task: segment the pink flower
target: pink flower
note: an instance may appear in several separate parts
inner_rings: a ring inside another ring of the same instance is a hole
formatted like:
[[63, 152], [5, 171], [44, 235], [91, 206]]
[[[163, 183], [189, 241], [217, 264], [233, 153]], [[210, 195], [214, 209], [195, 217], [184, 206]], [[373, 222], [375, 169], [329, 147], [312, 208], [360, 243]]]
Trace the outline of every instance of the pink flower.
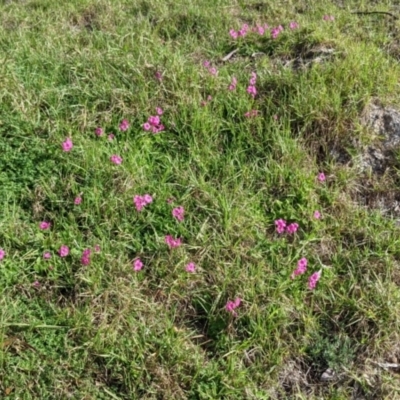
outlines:
[[251, 110], [247, 112], [243, 115], [248, 118], [255, 117], [258, 115], [258, 110]]
[[306, 258], [302, 258], [298, 261], [297, 266], [297, 267], [294, 271], [291, 276], [291, 279], [294, 279], [294, 277], [305, 273], [307, 269], [307, 266], [308, 262]]
[[32, 282], [34, 283], [32, 284], [35, 288], [39, 288], [40, 286], [40, 282], [38, 281], [34, 281], [36, 282]]
[[273, 118], [276, 122], [277, 121], [279, 117], [277, 116], [279, 115], [275, 114], [274, 113]]
[[335, 17], [334, 19], [334, 16], [330, 15], [324, 15], [323, 18], [323, 20], [328, 21], [334, 21]]
[[160, 82], [162, 81], [163, 77], [161, 73], [162, 72], [156, 71], [155, 74], [155, 78]]
[[233, 39], [237, 39], [238, 35], [238, 31], [237, 33], [234, 29], [230, 29], [229, 33], [230, 35]]
[[73, 145], [72, 140], [69, 138], [68, 138], [62, 143], [62, 147], [63, 151], [68, 152], [72, 149]]
[[150, 194], [146, 194], [143, 196], [139, 195], [135, 195], [133, 199], [134, 205], [135, 203], [136, 210], [140, 212], [146, 205], [151, 203], [153, 200], [152, 196], [148, 195]]
[[92, 249], [88, 248], [84, 250], [82, 254], [81, 261], [82, 265], [86, 266], [90, 264], [90, 260], [91, 250]]
[[46, 259], [46, 260], [51, 258], [51, 253], [50, 252], [47, 252], [43, 253], [43, 258]]
[[139, 259], [141, 258], [139, 258], [134, 261], [133, 266], [134, 271], [139, 271], [143, 268], [143, 264], [141, 260]]
[[128, 121], [124, 119], [121, 123], [120, 122], [119, 129], [122, 131], [126, 131], [129, 127], [129, 123]]
[[319, 210], [315, 211], [313, 215], [315, 217], [313, 218], [320, 219], [321, 215], [319, 211], [317, 211]]
[[196, 265], [192, 262], [191, 262], [187, 264], [185, 268], [187, 272], [192, 273], [194, 273], [196, 269]]
[[95, 130], [95, 134], [98, 136], [102, 136], [104, 133], [103, 129], [101, 127], [97, 127]]
[[314, 273], [309, 277], [308, 282], [308, 286], [309, 290], [311, 290], [315, 289], [316, 285], [319, 280], [321, 276], [321, 270], [319, 271]]
[[94, 246], [94, 250], [97, 254], [98, 253], [101, 251], [100, 245], [96, 245]]
[[163, 111], [161, 108], [157, 108], [157, 113], [162, 113], [155, 116], [150, 116], [147, 121], [147, 122], [143, 124], [143, 129], [146, 131], [150, 131], [155, 134], [156, 133], [163, 131], [165, 128], [163, 124], [161, 124], [160, 117], [159, 115], [162, 115]]
[[289, 25], [290, 29], [293, 30], [299, 28], [299, 24], [297, 22], [291, 21]]
[[277, 233], [281, 234], [282, 233], [285, 231], [286, 225], [286, 221], [282, 219], [278, 219], [280, 220], [276, 220], [275, 223]]
[[326, 179], [326, 177], [324, 173], [322, 172], [318, 174], [317, 178], [319, 182], [324, 182]]
[[113, 155], [110, 157], [110, 161], [113, 163], [117, 165], [120, 165], [122, 162], [123, 161], [121, 157], [117, 155]]
[[261, 26], [257, 26], [257, 31], [259, 34], [260, 35], [264, 35], [265, 29]]
[[272, 29], [271, 31], [271, 35], [273, 39], [276, 39], [281, 32], [283, 31], [283, 28], [280, 24], [279, 26]]
[[109, 134], [108, 137], [109, 142], [110, 141], [114, 140], [115, 136], [114, 134]]
[[143, 197], [146, 204], [149, 204], [153, 202], [153, 199], [151, 195], [147, 194], [146, 193]]
[[251, 86], [248, 86], [247, 91], [254, 99], [257, 93], [256, 87], [252, 85], [250, 85]]
[[165, 238], [165, 242], [168, 246], [170, 249], [178, 247], [182, 244], [182, 240], [179, 238], [174, 238], [170, 235], [166, 235]]
[[237, 314], [234, 310], [238, 307], [239, 307], [241, 303], [241, 299], [239, 298], [237, 298], [233, 301], [229, 301], [227, 302], [225, 307], [227, 312], [233, 313], [232, 314], [232, 315], [237, 316]]
[[175, 200], [172, 196], [172, 198], [168, 198], [167, 201], [168, 204], [174, 203], [172, 202]]
[[210, 61], [206, 60], [203, 62], [203, 66], [206, 68], [209, 68], [210, 66]]
[[251, 77], [249, 81], [250, 85], [254, 86], [256, 83], [257, 76], [255, 72], [254, 71], [251, 75]]
[[79, 196], [77, 196], [74, 201], [74, 204], [77, 205], [81, 204], [82, 200], [83, 199]]
[[163, 109], [159, 107], [156, 108], [156, 113], [161, 116], [162, 114], [163, 116]]
[[182, 206], [178, 206], [180, 207], [177, 207], [172, 210], [172, 214], [174, 218], [176, 218], [179, 222], [183, 221], [184, 217], [184, 208]]
[[296, 223], [293, 223], [289, 224], [286, 228], [286, 230], [288, 234], [292, 234], [296, 233], [299, 227], [300, 226]]
[[65, 245], [62, 245], [59, 250], [59, 253], [60, 257], [65, 257], [69, 255], [69, 247]]
[[50, 228], [51, 227], [51, 223], [49, 222], [43, 221], [39, 224], [39, 228], [42, 230], [46, 230]]
[[218, 72], [216, 68], [214, 67], [213, 67], [209, 68], [209, 70], [210, 74], [215, 76], [216, 74], [217, 76], [217, 72]]
[[6, 254], [4, 250], [0, 248], [0, 260], [4, 259], [5, 255]]
[[234, 77], [232, 77], [231, 83], [228, 88], [231, 91], [235, 90], [237, 85], [237, 79]]

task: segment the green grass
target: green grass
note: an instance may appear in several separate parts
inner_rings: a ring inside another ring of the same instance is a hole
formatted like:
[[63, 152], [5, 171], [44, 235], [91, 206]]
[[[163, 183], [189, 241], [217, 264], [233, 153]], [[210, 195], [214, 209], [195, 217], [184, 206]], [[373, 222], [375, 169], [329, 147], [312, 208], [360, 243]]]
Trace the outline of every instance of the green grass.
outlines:
[[[358, 204], [356, 193], [362, 188], [372, 197], [375, 191], [397, 193], [398, 172], [394, 167], [383, 177], [363, 177], [352, 163], [338, 165], [329, 153], [333, 146], [356, 155], [355, 140], [368, 144], [371, 135], [359, 125], [359, 116], [367, 104], [377, 98], [383, 103], [398, 105], [400, 22], [385, 15], [352, 15], [357, 10], [397, 12], [394, 0], [372, 6], [366, 1], [286, 1], [264, 2], [232, 0], [175, 1], [81, 0], [58, 2], [49, 0], [1, 1], [0, 12], [0, 247], [7, 253], [0, 265], [0, 398], [16, 399], [395, 399], [400, 398], [399, 377], [372, 364], [400, 360], [399, 340], [400, 316], [400, 239], [395, 217]], [[240, 29], [243, 23], [285, 27], [277, 39], [252, 33], [236, 41], [229, 36], [229, 29]], [[321, 62], [293, 69], [288, 63], [319, 48], [333, 49], [333, 54]], [[142, 124], [162, 106], [165, 131], [155, 135], [143, 130]], [[273, 222], [281, 218], [300, 224], [296, 235], [277, 235]], [[134, 195], [152, 194], [154, 201], [138, 213], [133, 205]], [[299, 259], [308, 258], [307, 274], [289, 279]], [[90, 266], [81, 265], [82, 250], [100, 245], [102, 252], [92, 253]], [[184, 245], [170, 251], [163, 241], [166, 234], [182, 238]], [[257, 97], [253, 100], [246, 90], [251, 73], [257, 72]], [[307, 278], [319, 269], [323, 272], [315, 291], [307, 290]], [[224, 309], [228, 300], [243, 299], [235, 317]], [[328, 367], [334, 370], [338, 379], [324, 384], [319, 377]], [[174, 206], [184, 206], [186, 218], [180, 224], [171, 215]], [[70, 136], [75, 144], [71, 152], [62, 152], [61, 143]], [[72, 249], [68, 258], [58, 257], [58, 250], [63, 243]], [[144, 263], [143, 271], [135, 272], [131, 264], [138, 256]], [[213, 77], [202, 64], [207, 59], [219, 72]], [[130, 128], [124, 133], [117, 128], [123, 119], [129, 120]], [[123, 156], [121, 166], [109, 162], [112, 154]], [[185, 272], [187, 262], [196, 263], [196, 274]], [[49, 231], [39, 230], [41, 220], [53, 223]], [[235, 92], [227, 89], [233, 76], [239, 81]], [[239, 51], [227, 62], [220, 60], [235, 48]], [[255, 119], [243, 115], [254, 108], [260, 112]], [[328, 178], [323, 184], [315, 179], [322, 170]], [[300, 29], [288, 30], [289, 21], [298, 21]], [[323, 21], [324, 14], [335, 15], [335, 22]], [[94, 133], [98, 125], [106, 132], [99, 138]], [[315, 209], [322, 213], [320, 221], [312, 217]], [[52, 252], [51, 260], [43, 260], [44, 251]], [[161, 82], [154, 78], [157, 70], [164, 76]], [[73, 203], [79, 194], [83, 200], [79, 206]]]

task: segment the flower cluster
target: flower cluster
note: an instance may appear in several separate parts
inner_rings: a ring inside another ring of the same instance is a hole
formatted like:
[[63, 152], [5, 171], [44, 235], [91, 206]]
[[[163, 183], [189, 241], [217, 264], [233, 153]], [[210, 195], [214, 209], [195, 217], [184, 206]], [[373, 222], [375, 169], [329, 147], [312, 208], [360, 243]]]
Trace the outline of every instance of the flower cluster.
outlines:
[[288, 234], [292, 234], [296, 233], [299, 227], [298, 223], [291, 223], [288, 225], [287, 226], [287, 221], [282, 219], [279, 219], [275, 221], [275, 224], [277, 233], [281, 234], [286, 231]]
[[238, 31], [233, 30], [235, 29], [230, 29], [229, 33], [230, 35], [233, 39], [237, 39], [239, 37], [245, 37], [248, 32], [249, 28], [248, 24], [243, 24], [240, 30]]
[[124, 131], [128, 130], [129, 126], [129, 122], [125, 119], [120, 123], [119, 127], [120, 131]]
[[68, 152], [72, 150], [73, 146], [73, 143], [71, 138], [66, 138], [66, 139], [62, 144], [62, 148], [64, 152]]
[[311, 290], [315, 289], [316, 286], [321, 276], [321, 270], [314, 273], [309, 277], [308, 282], [308, 288]]
[[186, 268], [186, 271], [190, 273], [194, 273], [196, 269], [196, 265], [192, 262], [191, 262], [187, 264], [185, 270]]
[[146, 194], [142, 196], [140, 195], [135, 195], [133, 199], [134, 205], [135, 203], [136, 210], [140, 212], [146, 205], [152, 203], [153, 199], [151, 195], [147, 194]]
[[84, 250], [82, 254], [81, 261], [82, 265], [86, 266], [90, 264], [90, 260], [91, 250], [92, 249], [88, 248]]
[[227, 302], [225, 307], [226, 311], [230, 313], [235, 316], [237, 316], [237, 314], [235, 311], [235, 309], [239, 307], [241, 303], [241, 299], [238, 297], [233, 301], [229, 301]]
[[252, 72], [251, 77], [249, 81], [249, 85], [247, 88], [247, 92], [254, 98], [256, 97], [257, 91], [255, 86], [257, 78], [257, 74], [254, 72]]
[[234, 77], [233, 76], [230, 84], [228, 88], [230, 91], [234, 91], [236, 89], [237, 83], [237, 79]]
[[123, 158], [118, 155], [115, 155], [115, 154], [111, 156], [110, 159], [111, 162], [117, 165], [120, 165], [121, 164], [123, 160], [121, 159]]
[[294, 279], [296, 276], [301, 275], [305, 273], [307, 269], [307, 266], [308, 262], [306, 258], [302, 258], [298, 261], [297, 266], [297, 267], [293, 272], [291, 276], [291, 279]]
[[251, 110], [247, 112], [243, 115], [248, 118], [256, 117], [259, 113], [259, 111], [257, 110]]
[[102, 136], [104, 133], [103, 129], [101, 127], [97, 127], [95, 130], [95, 134], [98, 136]]
[[133, 267], [134, 271], [140, 271], [143, 267], [143, 263], [139, 257], [138, 259], [136, 259], [133, 263]]
[[154, 116], [150, 116], [147, 121], [143, 125], [143, 129], [146, 131], [150, 131], [154, 134], [158, 133], [164, 130], [165, 126], [161, 123], [160, 117], [163, 113], [163, 110], [157, 106], [156, 111], [157, 115]]
[[39, 224], [39, 228], [42, 230], [46, 230], [50, 229], [51, 225], [51, 223], [49, 222], [43, 221]]
[[216, 68], [211, 66], [211, 65], [210, 61], [207, 60], [203, 62], [203, 66], [206, 68], [207, 68], [211, 75], [217, 75], [218, 72]]
[[271, 37], [274, 39], [276, 39], [283, 30], [283, 29], [282, 25], [277, 26], [279, 27], [275, 27], [271, 29]]
[[179, 222], [183, 221], [184, 217], [184, 208], [182, 206], [178, 206], [180, 207], [177, 207], [172, 210], [172, 214], [174, 218], [178, 220]]
[[165, 242], [168, 246], [168, 247], [172, 249], [173, 248], [179, 247], [182, 243], [182, 242], [181, 238], [174, 238], [170, 235], [166, 235], [165, 238]]

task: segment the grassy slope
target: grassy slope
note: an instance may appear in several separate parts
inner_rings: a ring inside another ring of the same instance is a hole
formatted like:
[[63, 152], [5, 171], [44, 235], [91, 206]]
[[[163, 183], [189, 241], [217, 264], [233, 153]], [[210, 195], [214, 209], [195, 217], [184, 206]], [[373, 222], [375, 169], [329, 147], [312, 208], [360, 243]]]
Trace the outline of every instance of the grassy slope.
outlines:
[[[392, 220], [361, 207], [352, 200], [361, 180], [355, 168], [333, 164], [326, 150], [336, 142], [352, 151], [350, 139], [369, 140], [357, 118], [366, 103], [376, 96], [384, 102], [395, 102], [400, 70], [395, 59], [398, 24], [383, 16], [355, 16], [349, 11], [366, 8], [369, 2], [346, 1], [346, 9], [326, 1], [295, 1], [257, 2], [224, 0], [180, 1], [74, 0], [65, 5], [51, 0], [11, 1], [0, 6], [0, 100], [0, 198], [0, 246], [8, 253], [0, 263], [0, 389], [14, 399], [248, 399], [305, 398], [347, 399], [358, 393], [369, 399], [400, 398], [400, 385], [393, 374], [375, 368], [370, 361], [396, 361], [400, 310], [398, 230]], [[275, 41], [252, 34], [239, 42], [232, 41], [227, 32], [245, 22], [287, 26], [292, 19], [301, 24], [297, 31], [286, 30]], [[297, 71], [282, 66], [286, 61], [321, 45], [335, 49], [335, 56], [325, 63]], [[156, 136], [140, 128], [157, 107], [163, 107], [166, 131]], [[293, 238], [279, 237], [274, 231], [274, 221], [279, 218], [299, 222], [300, 230]], [[150, 193], [155, 201], [139, 213], [133, 208], [133, 195]], [[307, 275], [291, 281], [290, 276], [301, 256], [310, 260]], [[89, 266], [80, 265], [81, 251], [98, 244], [102, 247]], [[179, 224], [171, 216], [170, 197], [186, 209], [185, 221]], [[318, 377], [329, 366], [340, 375], [339, 383], [321, 384]], [[235, 319], [225, 311], [225, 302], [238, 296], [244, 300]], [[258, 95], [255, 101], [245, 91], [252, 71], [258, 72]], [[170, 252], [164, 243], [164, 234], [183, 237], [184, 245]], [[307, 289], [308, 274], [323, 269], [322, 277], [313, 293]], [[113, 142], [93, 134], [97, 125], [116, 136]], [[61, 143], [70, 135], [75, 145], [70, 154], [61, 151]], [[55, 254], [63, 243], [71, 247], [71, 255], [63, 260]], [[135, 274], [130, 263], [138, 256], [144, 261], [144, 270]], [[207, 58], [219, 71], [214, 78], [201, 64]], [[238, 47], [240, 51], [231, 62], [221, 63], [221, 57]], [[260, 110], [263, 118], [247, 119], [243, 114], [252, 109]], [[184, 269], [189, 260], [197, 263], [197, 272], [189, 275]], [[121, 166], [110, 164], [109, 156], [119, 154], [124, 158]], [[121, 133], [117, 127], [123, 118], [130, 122], [130, 130]], [[39, 231], [38, 224], [44, 220], [53, 222], [50, 231]], [[233, 75], [239, 80], [236, 92], [226, 90]], [[328, 180], [322, 185], [315, 180], [319, 171], [325, 171]], [[335, 15], [335, 23], [322, 21], [323, 14]], [[392, 10], [390, 2], [381, 2], [379, 10]], [[74, 198], [82, 192], [83, 203], [75, 207]], [[53, 251], [52, 260], [43, 260], [42, 252]], [[161, 84], [153, 77], [157, 70], [164, 74]], [[322, 220], [313, 219], [313, 211], [321, 210]], [[397, 174], [394, 170], [386, 183], [391, 186]], [[267, 53], [267, 57], [250, 57], [256, 51]], [[200, 104], [209, 94], [213, 98], [205, 107]]]

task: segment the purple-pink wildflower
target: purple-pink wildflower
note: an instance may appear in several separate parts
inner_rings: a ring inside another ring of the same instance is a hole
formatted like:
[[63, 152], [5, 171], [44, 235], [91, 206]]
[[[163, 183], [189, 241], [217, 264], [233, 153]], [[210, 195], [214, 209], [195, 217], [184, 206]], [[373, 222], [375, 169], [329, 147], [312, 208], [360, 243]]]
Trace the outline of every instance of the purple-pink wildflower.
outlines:
[[69, 255], [69, 247], [65, 245], [62, 245], [59, 250], [59, 253], [60, 257], [65, 257]]
[[306, 258], [302, 258], [298, 261], [297, 266], [297, 267], [294, 271], [291, 276], [291, 279], [294, 279], [296, 275], [297, 276], [305, 273], [307, 269], [308, 262]]
[[156, 81], [157, 79], [160, 83], [162, 81], [163, 77], [160, 71], [156, 71], [155, 74]]
[[77, 205], [81, 204], [82, 200], [82, 197], [81, 196], [77, 196], [74, 200], [74, 204]]
[[254, 99], [257, 93], [257, 90], [255, 86], [251, 85], [250, 84], [247, 88], [247, 93], [249, 93]]
[[40, 221], [39, 228], [42, 230], [46, 230], [50, 229], [51, 225], [51, 223], [50, 222], [42, 221], [41, 223]]
[[66, 138], [66, 140], [62, 143], [62, 147], [63, 151], [68, 152], [73, 148], [73, 146], [72, 139], [70, 138]]
[[119, 155], [115, 155], [115, 154], [111, 156], [110, 159], [111, 162], [117, 165], [120, 165], [122, 163], [123, 159]]
[[90, 264], [90, 260], [91, 250], [92, 249], [88, 248], [84, 250], [82, 254], [81, 261], [82, 265], [86, 266]]
[[181, 238], [174, 238], [170, 235], [166, 235], [165, 238], [165, 242], [168, 246], [170, 248], [174, 248], [179, 247], [182, 243], [182, 242]]
[[109, 134], [108, 136], [108, 140], [111, 141], [113, 141], [115, 139], [115, 135], [113, 134]]
[[44, 252], [43, 254], [43, 258], [46, 259], [46, 260], [51, 258], [51, 253], [49, 252]]
[[259, 111], [257, 110], [251, 110], [247, 112], [243, 115], [248, 118], [255, 117], [258, 115]]
[[275, 221], [276, 231], [280, 234], [284, 232], [286, 227], [287, 222], [286, 221], [282, 219], [279, 219]]
[[103, 129], [101, 127], [97, 127], [95, 130], [95, 134], [98, 136], [102, 136], [104, 133]]
[[315, 219], [320, 219], [321, 215], [321, 213], [317, 210], [316, 210], [313, 215]]
[[288, 234], [292, 234], [296, 233], [299, 227], [298, 223], [293, 223], [289, 224], [286, 228], [286, 230]]
[[323, 18], [323, 20], [328, 21], [334, 21], [335, 17], [334, 19], [334, 16], [330, 15], [324, 15]]
[[98, 253], [101, 251], [100, 244], [99, 246], [98, 244], [94, 246], [94, 250], [97, 254]]
[[271, 35], [273, 39], [276, 39], [281, 32], [283, 31], [283, 28], [280, 24], [279, 26], [271, 29]]
[[154, 116], [150, 116], [147, 121], [142, 126], [145, 131], [151, 131], [153, 134], [158, 133], [164, 130], [165, 126], [161, 123], [160, 116], [161, 115], [163, 114], [163, 110], [161, 108], [157, 108], [155, 112], [159, 115]]
[[121, 131], [125, 131], [128, 130], [129, 126], [129, 122], [125, 119], [120, 123], [119, 128]]
[[0, 250], [0, 260], [2, 260], [5, 256], [6, 253], [5, 252], [1, 247]]
[[237, 33], [234, 29], [230, 29], [229, 33], [230, 35], [233, 39], [237, 39], [238, 37], [238, 31]]
[[196, 269], [196, 265], [192, 262], [191, 262], [186, 265], [185, 270], [190, 273], [194, 273]]
[[180, 207], [177, 207], [172, 210], [172, 214], [174, 218], [181, 222], [184, 218], [184, 208], [182, 206], [178, 206]]
[[316, 272], [315, 272], [309, 277], [308, 282], [308, 289], [311, 290], [315, 289], [316, 286], [321, 276], [321, 270]]
[[133, 263], [133, 267], [134, 271], [140, 271], [143, 267], [143, 263], [139, 257], [138, 259], [136, 259]]
[[318, 181], [320, 182], [324, 182], [326, 179], [326, 177], [324, 173], [322, 172], [320, 172], [317, 177]]
[[153, 200], [152, 196], [148, 194], [143, 195], [145, 196], [137, 195], [135, 195], [133, 199], [134, 205], [135, 203], [136, 210], [140, 212], [146, 205], [151, 203]]
[[229, 300], [226, 304], [225, 308], [227, 312], [232, 313], [232, 315], [237, 316], [237, 314], [234, 310], [238, 307], [239, 307], [241, 303], [241, 299], [239, 297], [232, 301]]
[[39, 288], [40, 286], [40, 282], [36, 280], [37, 281], [34, 281], [32, 285], [36, 288]]
[[292, 30], [299, 28], [299, 24], [297, 22], [293, 21], [291, 21], [289, 25], [289, 28]]
[[228, 88], [230, 91], [234, 91], [236, 89], [237, 83], [237, 79], [234, 77], [233, 76], [230, 84]]

